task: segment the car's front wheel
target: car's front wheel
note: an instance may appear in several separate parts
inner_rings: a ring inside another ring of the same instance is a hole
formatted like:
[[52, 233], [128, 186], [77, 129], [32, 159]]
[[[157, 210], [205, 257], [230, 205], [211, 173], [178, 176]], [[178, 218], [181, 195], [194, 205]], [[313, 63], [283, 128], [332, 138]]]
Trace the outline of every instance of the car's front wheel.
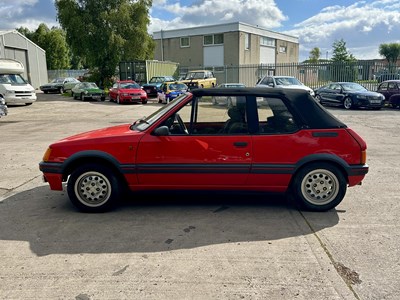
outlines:
[[79, 167], [73, 171], [69, 178], [67, 185], [67, 191], [71, 202], [81, 211], [95, 213], [108, 211], [114, 208], [121, 196], [121, 186], [115, 173], [107, 167], [95, 164], [87, 164]]
[[349, 109], [353, 108], [353, 102], [351, 98], [347, 97], [343, 100], [343, 105], [345, 109]]
[[335, 207], [340, 203], [346, 194], [347, 186], [346, 180], [342, 172], [335, 165], [328, 163], [320, 162], [310, 164], [302, 168], [295, 176], [291, 192], [294, 192], [295, 202], [300, 208], [311, 211], [326, 211]]

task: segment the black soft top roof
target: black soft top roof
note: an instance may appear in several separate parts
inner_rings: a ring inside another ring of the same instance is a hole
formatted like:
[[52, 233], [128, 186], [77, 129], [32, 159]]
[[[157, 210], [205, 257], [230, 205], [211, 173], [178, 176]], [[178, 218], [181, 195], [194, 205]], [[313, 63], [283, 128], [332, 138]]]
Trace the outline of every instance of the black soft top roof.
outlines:
[[332, 128], [347, 127], [346, 125], [334, 116], [314, 99], [307, 91], [299, 89], [266, 88], [259, 87], [251, 87], [247, 88], [211, 88], [195, 89], [190, 92], [196, 97], [209, 96], [242, 96], [265, 97], [274, 97], [281, 98], [295, 118], [302, 123], [303, 127], [319, 129]]

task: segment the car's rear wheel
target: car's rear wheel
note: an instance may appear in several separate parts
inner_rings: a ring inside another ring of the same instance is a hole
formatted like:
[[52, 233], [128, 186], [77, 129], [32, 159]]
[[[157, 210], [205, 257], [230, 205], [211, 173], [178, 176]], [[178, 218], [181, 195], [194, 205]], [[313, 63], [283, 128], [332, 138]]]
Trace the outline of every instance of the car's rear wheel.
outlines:
[[342, 172], [335, 165], [328, 163], [321, 162], [310, 164], [302, 168], [296, 175], [293, 182], [292, 191], [294, 194], [296, 204], [299, 208], [312, 211], [325, 211], [336, 207], [342, 200], [346, 194], [347, 186], [346, 180]]
[[347, 97], [343, 100], [343, 105], [345, 109], [349, 109], [353, 108], [353, 102], [351, 98]]
[[121, 196], [121, 186], [115, 173], [107, 167], [105, 166], [94, 164], [87, 164], [79, 167], [73, 171], [69, 178], [67, 185], [67, 190], [70, 200], [79, 210], [92, 213], [109, 211], [114, 208]]

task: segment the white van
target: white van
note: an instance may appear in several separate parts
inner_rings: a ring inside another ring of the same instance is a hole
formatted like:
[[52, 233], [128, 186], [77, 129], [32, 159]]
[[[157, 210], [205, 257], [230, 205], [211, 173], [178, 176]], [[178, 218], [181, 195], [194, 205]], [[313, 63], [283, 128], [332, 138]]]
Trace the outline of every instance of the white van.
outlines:
[[24, 104], [29, 105], [36, 101], [37, 98], [35, 90], [22, 76], [24, 72], [24, 67], [22, 63], [16, 60], [10, 59], [0, 59], [0, 97], [4, 98], [7, 105], [18, 104]]

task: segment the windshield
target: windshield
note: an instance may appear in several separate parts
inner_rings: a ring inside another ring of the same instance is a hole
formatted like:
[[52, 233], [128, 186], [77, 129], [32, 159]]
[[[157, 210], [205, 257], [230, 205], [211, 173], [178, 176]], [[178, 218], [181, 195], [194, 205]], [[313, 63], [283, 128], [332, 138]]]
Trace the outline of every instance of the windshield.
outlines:
[[141, 88], [139, 84], [135, 83], [121, 83], [120, 86], [121, 89], [139, 89]]
[[169, 87], [170, 90], [186, 90], [189, 88], [184, 84], [170, 84]]
[[18, 74], [1, 74], [0, 77], [0, 83], [7, 84], [26, 84], [27, 82]]
[[187, 80], [190, 79], [203, 79], [204, 77], [204, 72], [192, 72], [188, 73], [188, 74], [186, 78]]
[[293, 77], [278, 77], [280, 78], [275, 78], [277, 86], [278, 85], [303, 85], [300, 81]]
[[137, 130], [142, 131], [146, 129], [159, 119], [162, 115], [166, 114], [168, 111], [172, 109], [181, 102], [185, 100], [189, 94], [185, 93], [186, 94], [182, 94], [164, 106], [161, 107], [161, 108], [150, 115], [146, 117], [141, 118], [133, 123], [130, 128], [132, 130]]
[[356, 83], [345, 83], [347, 84], [342, 84], [343, 90], [348, 91], [367, 91], [365, 90], [367, 89], [362, 86]]

